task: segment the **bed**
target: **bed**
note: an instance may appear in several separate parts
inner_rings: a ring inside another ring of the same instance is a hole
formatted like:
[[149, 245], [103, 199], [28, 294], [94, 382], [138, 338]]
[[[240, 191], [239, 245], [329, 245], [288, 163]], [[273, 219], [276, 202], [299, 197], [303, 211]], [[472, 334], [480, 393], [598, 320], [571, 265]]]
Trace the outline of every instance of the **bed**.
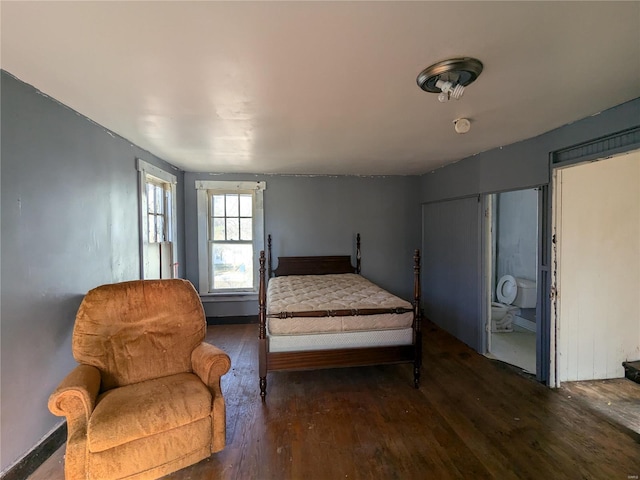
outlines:
[[420, 266], [420, 252], [416, 249], [413, 260], [414, 296], [412, 303], [395, 296], [361, 276], [361, 246], [359, 233], [356, 237], [356, 266], [351, 266], [351, 255], [327, 256], [279, 257], [277, 268], [272, 269], [272, 238], [268, 235], [268, 251], [260, 254], [259, 316], [259, 382], [262, 401], [266, 400], [267, 372], [403, 363], [413, 363], [414, 387], [419, 388], [421, 361]]

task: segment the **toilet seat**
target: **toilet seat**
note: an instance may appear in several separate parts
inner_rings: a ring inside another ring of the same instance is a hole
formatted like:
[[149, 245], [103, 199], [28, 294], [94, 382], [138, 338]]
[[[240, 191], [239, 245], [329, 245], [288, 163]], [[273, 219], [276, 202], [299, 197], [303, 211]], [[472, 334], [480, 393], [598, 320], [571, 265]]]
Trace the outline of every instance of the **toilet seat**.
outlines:
[[516, 279], [511, 275], [505, 275], [501, 277], [497, 285], [496, 292], [497, 297], [500, 303], [507, 304], [509, 305], [513, 303], [517, 295], [517, 291], [518, 289]]

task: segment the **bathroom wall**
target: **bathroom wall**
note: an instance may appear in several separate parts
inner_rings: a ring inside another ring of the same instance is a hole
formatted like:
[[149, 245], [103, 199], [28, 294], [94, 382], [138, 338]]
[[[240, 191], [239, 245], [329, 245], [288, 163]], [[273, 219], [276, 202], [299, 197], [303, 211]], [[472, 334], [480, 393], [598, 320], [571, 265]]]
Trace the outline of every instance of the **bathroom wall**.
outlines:
[[537, 272], [538, 216], [538, 192], [534, 189], [528, 189], [497, 194], [495, 215], [497, 219], [496, 224], [496, 263], [495, 268], [496, 282], [504, 275], [508, 274], [517, 277], [535, 281]]

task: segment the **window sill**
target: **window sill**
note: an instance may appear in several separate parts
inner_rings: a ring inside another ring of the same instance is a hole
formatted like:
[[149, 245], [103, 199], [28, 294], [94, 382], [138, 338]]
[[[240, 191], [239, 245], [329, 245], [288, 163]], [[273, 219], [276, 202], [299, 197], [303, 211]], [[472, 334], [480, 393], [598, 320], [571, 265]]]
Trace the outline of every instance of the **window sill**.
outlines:
[[254, 301], [258, 301], [258, 294], [254, 292], [249, 292], [245, 293], [239, 292], [232, 293], [214, 293], [200, 294], [201, 301], [204, 303], [223, 302], [235, 302]]

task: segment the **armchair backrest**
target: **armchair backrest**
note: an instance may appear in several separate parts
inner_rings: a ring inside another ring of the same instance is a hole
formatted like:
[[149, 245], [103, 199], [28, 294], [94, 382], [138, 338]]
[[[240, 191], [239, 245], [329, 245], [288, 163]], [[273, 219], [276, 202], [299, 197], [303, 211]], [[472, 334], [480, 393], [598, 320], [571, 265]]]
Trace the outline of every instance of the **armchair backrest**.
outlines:
[[72, 339], [72, 352], [77, 362], [96, 366], [102, 373], [102, 391], [150, 379], [191, 371], [191, 354], [195, 347], [204, 340], [206, 331], [206, 320], [201, 301], [192, 284], [185, 280], [174, 279], [170, 280], [140, 280], [104, 285], [89, 291], [82, 301], [77, 314]]

